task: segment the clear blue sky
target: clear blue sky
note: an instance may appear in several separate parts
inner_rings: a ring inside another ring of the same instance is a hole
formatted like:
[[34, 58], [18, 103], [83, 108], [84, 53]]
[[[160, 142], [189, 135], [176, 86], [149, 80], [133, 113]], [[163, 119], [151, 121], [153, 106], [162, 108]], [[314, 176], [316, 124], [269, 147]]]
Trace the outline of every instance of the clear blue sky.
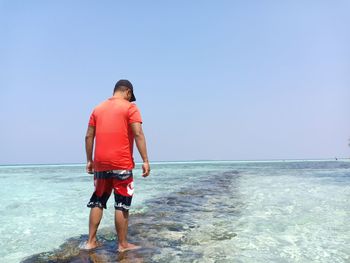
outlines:
[[240, 159], [270, 159], [350, 157], [350, 149], [347, 144], [350, 136], [350, 1], [129, 1], [2, 1], [0, 3], [0, 135], [0, 164], [17, 163], [72, 163], [85, 161], [84, 138], [90, 113], [97, 104], [111, 96], [115, 82], [122, 77], [133, 81], [138, 106], [141, 110], [151, 160]]

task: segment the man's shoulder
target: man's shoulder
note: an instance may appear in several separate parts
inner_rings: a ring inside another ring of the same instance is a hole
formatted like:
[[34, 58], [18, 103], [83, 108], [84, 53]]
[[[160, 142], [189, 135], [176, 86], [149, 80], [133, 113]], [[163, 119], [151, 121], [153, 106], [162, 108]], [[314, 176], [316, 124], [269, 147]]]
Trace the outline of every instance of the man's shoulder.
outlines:
[[94, 107], [94, 110], [106, 107], [109, 103], [109, 99], [107, 99], [103, 101], [98, 104]]
[[120, 102], [120, 105], [126, 109], [128, 110], [135, 109], [139, 110], [137, 106], [134, 102], [130, 102], [126, 100], [122, 100], [124, 101]]
[[130, 107], [137, 108], [139, 107], [133, 102], [128, 102], [130, 103]]

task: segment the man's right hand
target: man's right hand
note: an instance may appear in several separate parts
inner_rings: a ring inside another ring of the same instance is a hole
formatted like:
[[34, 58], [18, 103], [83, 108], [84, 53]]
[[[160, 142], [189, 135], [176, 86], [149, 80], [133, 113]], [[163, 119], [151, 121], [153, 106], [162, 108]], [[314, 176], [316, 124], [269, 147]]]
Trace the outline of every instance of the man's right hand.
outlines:
[[147, 162], [143, 162], [142, 168], [143, 172], [142, 176], [145, 177], [149, 176], [151, 169], [150, 171], [150, 166], [148, 160]]
[[93, 161], [88, 161], [86, 167], [86, 172], [89, 174], [93, 174], [94, 172]]

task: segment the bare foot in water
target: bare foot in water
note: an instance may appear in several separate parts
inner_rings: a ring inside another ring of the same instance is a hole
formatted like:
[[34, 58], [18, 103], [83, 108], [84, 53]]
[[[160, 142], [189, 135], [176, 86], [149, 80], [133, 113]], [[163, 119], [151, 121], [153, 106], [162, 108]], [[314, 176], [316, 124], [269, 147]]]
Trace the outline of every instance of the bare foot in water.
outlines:
[[121, 245], [120, 243], [118, 247], [118, 252], [123, 252], [131, 250], [133, 250], [141, 248], [141, 246], [139, 246], [129, 243], [128, 243]]
[[92, 242], [84, 241], [86, 242], [82, 242], [79, 246], [80, 249], [83, 250], [90, 250], [98, 247], [101, 246], [101, 243], [97, 241]]

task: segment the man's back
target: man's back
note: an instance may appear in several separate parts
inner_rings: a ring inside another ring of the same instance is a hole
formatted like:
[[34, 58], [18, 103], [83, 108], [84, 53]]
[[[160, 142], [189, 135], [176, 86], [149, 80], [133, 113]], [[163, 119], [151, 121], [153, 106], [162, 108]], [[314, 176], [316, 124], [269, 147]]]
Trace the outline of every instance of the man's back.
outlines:
[[131, 129], [130, 124], [136, 122], [142, 122], [141, 116], [139, 111], [135, 104], [128, 102], [127, 100], [111, 97], [96, 107], [90, 117], [89, 125], [95, 127], [95, 142], [94, 165], [95, 171], [120, 170], [130, 170], [134, 168], [133, 151], [133, 146], [134, 136]]

